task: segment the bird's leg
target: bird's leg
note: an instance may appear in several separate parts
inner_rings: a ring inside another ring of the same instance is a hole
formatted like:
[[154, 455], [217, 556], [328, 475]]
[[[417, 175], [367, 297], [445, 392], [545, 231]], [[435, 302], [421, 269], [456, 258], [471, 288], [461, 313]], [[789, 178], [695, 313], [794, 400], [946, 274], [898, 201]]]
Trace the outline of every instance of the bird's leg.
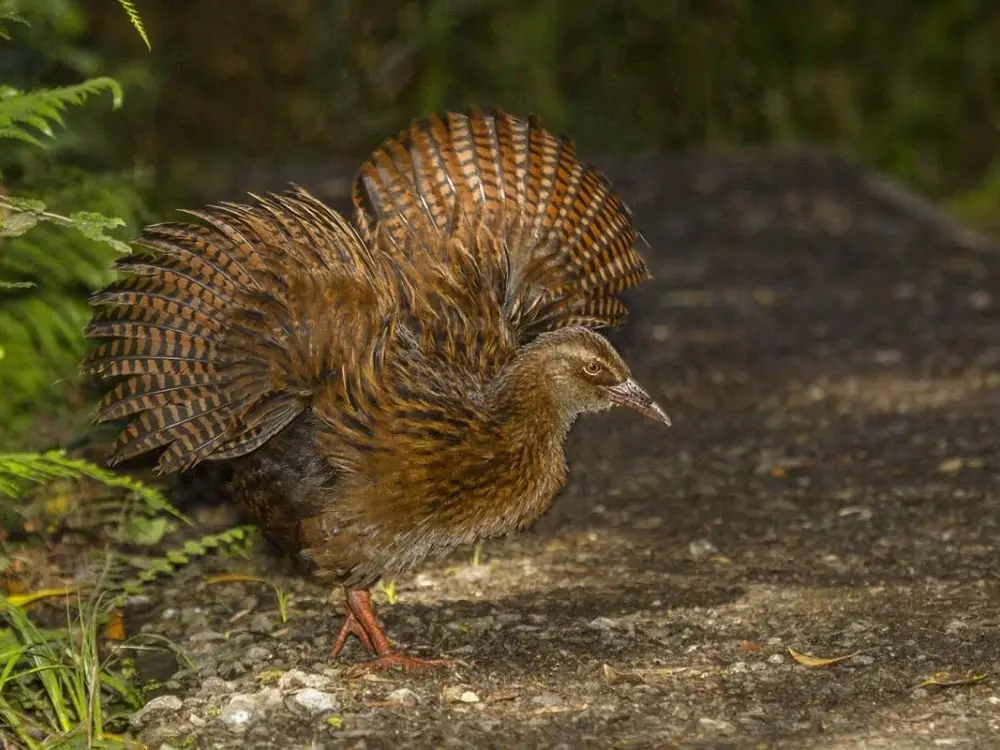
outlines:
[[353, 634], [358, 637], [364, 648], [372, 655], [376, 655], [376, 650], [369, 637], [349, 606], [346, 606], [344, 620], [334, 645], [332, 653], [333, 658], [337, 658], [341, 652], [349, 636]]
[[358, 674], [395, 667], [406, 669], [413, 669], [453, 665], [454, 661], [441, 659], [422, 659], [410, 656], [392, 648], [372, 609], [370, 592], [366, 589], [345, 589], [346, 609], [345, 620], [334, 647], [333, 657], [338, 656], [348, 636], [352, 633], [357, 635], [363, 646], [377, 658], [359, 664], [351, 670], [353, 674]]

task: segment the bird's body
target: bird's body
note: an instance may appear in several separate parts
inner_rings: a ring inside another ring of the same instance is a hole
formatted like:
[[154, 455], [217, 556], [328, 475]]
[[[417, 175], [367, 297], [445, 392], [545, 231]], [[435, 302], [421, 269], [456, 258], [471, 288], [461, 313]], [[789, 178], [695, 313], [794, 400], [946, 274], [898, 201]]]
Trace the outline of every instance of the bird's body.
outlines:
[[348, 591], [348, 615], [336, 650], [351, 631], [381, 657], [389, 648], [363, 593], [382, 576], [398, 576], [435, 552], [530, 525], [544, 512], [565, 480], [564, 438], [579, 414], [624, 403], [666, 422], [666, 416], [630, 378], [627, 367], [609, 343], [590, 328], [619, 323], [626, 313], [616, 293], [648, 277], [627, 210], [599, 175], [575, 158], [570, 142], [555, 138], [533, 120], [477, 111], [420, 121], [376, 151], [356, 180], [354, 226], [304, 191], [194, 213], [204, 224], [150, 226], [136, 242], [143, 250], [119, 263], [128, 276], [96, 295], [91, 336], [107, 339], [87, 358], [87, 372], [123, 379], [102, 403], [99, 420], [131, 417], [116, 445], [116, 461], [161, 448], [160, 471], [180, 471], [207, 460], [230, 460], [233, 470], [232, 495], [252, 513], [265, 534]]

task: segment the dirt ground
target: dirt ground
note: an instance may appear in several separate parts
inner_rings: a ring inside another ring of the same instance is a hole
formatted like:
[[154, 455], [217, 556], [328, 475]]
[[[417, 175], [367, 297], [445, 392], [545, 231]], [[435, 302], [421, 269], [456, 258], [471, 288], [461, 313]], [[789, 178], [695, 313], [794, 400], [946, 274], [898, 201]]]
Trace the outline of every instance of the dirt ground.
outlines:
[[[322, 587], [296, 578], [264, 551], [251, 561], [215, 560], [155, 589], [136, 607], [135, 622], [182, 645], [193, 663], [177, 672], [151, 655], [139, 668], [164, 680], [163, 695], [133, 719], [137, 732], [152, 748], [818, 748], [1000, 748], [1000, 470], [995, 447], [1000, 411], [1000, 253], [981, 238], [946, 222], [890, 184], [839, 159], [822, 155], [760, 153], [609, 164], [609, 173], [637, 214], [656, 280], [631, 295], [633, 321], [614, 339], [676, 424], [669, 430], [628, 413], [594, 416], [578, 423], [570, 443], [571, 483], [548, 516], [530, 533], [486, 544], [479, 567], [466, 549], [399, 582], [399, 600], [378, 610], [392, 638], [421, 655], [446, 655], [470, 664], [437, 672], [348, 679], [345, 669], [364, 655], [355, 641], [337, 663], [328, 658], [339, 620]], [[289, 619], [281, 623], [273, 591], [256, 583], [205, 585], [205, 571], [254, 571], [285, 587], [292, 597]], [[818, 657], [850, 657], [825, 667], [800, 664], [788, 649]]]

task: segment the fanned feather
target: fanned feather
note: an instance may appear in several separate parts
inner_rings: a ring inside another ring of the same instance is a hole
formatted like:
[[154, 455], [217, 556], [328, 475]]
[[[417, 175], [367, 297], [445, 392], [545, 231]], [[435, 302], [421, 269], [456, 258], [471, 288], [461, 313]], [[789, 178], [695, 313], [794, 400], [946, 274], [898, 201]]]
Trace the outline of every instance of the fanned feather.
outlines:
[[343, 218], [301, 189], [288, 195], [257, 198], [253, 205], [229, 204], [191, 213], [205, 225], [166, 224], [149, 227], [136, 242], [141, 250], [117, 263], [124, 277], [91, 298], [97, 311], [87, 333], [100, 342], [84, 362], [83, 371], [106, 378], [125, 378], [101, 401], [97, 420], [130, 419], [115, 444], [114, 463], [162, 447], [158, 471], [183, 470], [205, 459], [231, 458], [254, 450], [304, 412], [331, 372], [351, 368], [365, 340], [351, 335], [382, 316], [392, 294], [373, 265], [374, 256]]
[[426, 251], [462, 231], [461, 224], [471, 225], [503, 239], [504, 253], [479, 259], [483, 263], [505, 266], [506, 287], [502, 292], [504, 310], [522, 342], [545, 330], [571, 325], [612, 326], [622, 323], [627, 313], [616, 294], [649, 278], [645, 263], [634, 247], [636, 234], [629, 211], [601, 174], [578, 159], [573, 142], [546, 131], [535, 117], [519, 118], [498, 110], [486, 111], [474, 108], [463, 114], [454, 113], [417, 120], [395, 138], [387, 139], [362, 167], [354, 183], [355, 222], [368, 242], [377, 228], [393, 239], [393, 248]]

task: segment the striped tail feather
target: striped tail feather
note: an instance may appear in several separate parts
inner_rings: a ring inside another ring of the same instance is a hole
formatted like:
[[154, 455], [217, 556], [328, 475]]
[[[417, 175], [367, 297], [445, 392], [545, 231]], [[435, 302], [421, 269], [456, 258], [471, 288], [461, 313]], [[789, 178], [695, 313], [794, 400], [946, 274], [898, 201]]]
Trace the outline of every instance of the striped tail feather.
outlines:
[[428, 250], [456, 232], [456, 221], [474, 221], [505, 238], [510, 267], [506, 311], [523, 337], [565, 325], [615, 326], [624, 320], [627, 312], [616, 294], [650, 278], [645, 262], [634, 246], [637, 234], [629, 211], [603, 175], [577, 158], [575, 144], [544, 129], [533, 115], [524, 119], [496, 110], [471, 109], [464, 113], [449, 113], [414, 121], [396, 137], [387, 139], [361, 168], [353, 186], [355, 222], [368, 240], [377, 228], [399, 247], [421, 246]]
[[84, 373], [118, 382], [104, 396], [94, 420], [128, 419], [113, 448], [112, 464], [163, 447], [157, 468], [160, 473], [183, 470], [203, 461], [230, 458], [253, 451], [285, 427], [307, 408], [314, 388], [342, 363], [345, 353], [334, 345], [315, 346], [309, 331], [332, 325], [330, 295], [357, 285], [374, 290], [373, 256], [344, 219], [302, 190], [288, 195], [257, 198], [255, 205], [223, 204], [204, 211], [188, 211], [203, 224], [166, 223], [147, 228], [135, 242], [136, 252], [118, 262], [122, 277], [90, 298], [96, 311], [86, 333], [98, 342], [83, 364]]

